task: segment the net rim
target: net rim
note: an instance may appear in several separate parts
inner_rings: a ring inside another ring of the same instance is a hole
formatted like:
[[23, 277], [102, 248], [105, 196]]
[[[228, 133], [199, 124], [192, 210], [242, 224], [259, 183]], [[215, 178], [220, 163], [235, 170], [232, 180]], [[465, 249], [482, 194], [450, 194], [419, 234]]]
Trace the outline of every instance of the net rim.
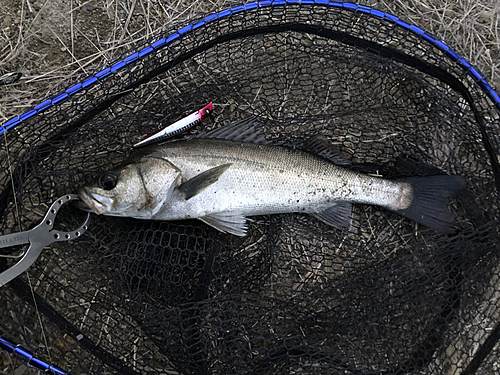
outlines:
[[445, 43], [416, 25], [405, 22], [395, 15], [378, 10], [372, 7], [348, 2], [341, 2], [326, 0], [263, 0], [234, 6], [205, 16], [200, 20], [190, 23], [167, 36], [152, 42], [148, 46], [121, 59], [62, 92], [36, 105], [31, 109], [6, 121], [0, 125], [0, 135], [51, 107], [61, 104], [69, 98], [82, 90], [92, 86], [101, 80], [108, 79], [127, 66], [165, 47], [181, 36], [188, 34], [197, 29], [205, 27], [216, 21], [230, 16], [234, 14], [260, 8], [300, 5], [301, 6], [323, 6], [356, 12], [360, 12], [398, 26], [409, 31], [435, 48], [439, 51], [444, 53], [446, 57], [459, 66], [462, 70], [468, 74], [493, 103], [500, 114], [500, 96], [481, 74], [466, 59], [456, 52]]

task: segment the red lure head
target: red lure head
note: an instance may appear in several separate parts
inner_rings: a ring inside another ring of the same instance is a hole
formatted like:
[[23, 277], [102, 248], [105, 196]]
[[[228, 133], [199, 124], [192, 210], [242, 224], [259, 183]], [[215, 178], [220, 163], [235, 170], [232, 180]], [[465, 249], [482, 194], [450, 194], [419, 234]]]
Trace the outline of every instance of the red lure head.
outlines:
[[209, 116], [213, 109], [212, 102], [211, 102], [208, 104], [199, 111], [200, 115], [200, 120], [202, 120]]

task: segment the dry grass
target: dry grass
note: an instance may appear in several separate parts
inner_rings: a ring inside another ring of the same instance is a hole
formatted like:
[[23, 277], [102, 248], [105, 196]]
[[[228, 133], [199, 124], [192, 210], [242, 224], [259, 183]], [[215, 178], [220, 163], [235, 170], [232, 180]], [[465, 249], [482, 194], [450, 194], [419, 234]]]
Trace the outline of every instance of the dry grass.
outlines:
[[426, 0], [382, 0], [378, 2], [381, 8], [385, 8], [394, 14], [412, 23], [417, 25], [439, 37], [462, 55], [471, 63], [476, 66], [483, 72], [487, 79], [498, 87], [500, 82], [500, 30], [499, 26], [500, 18], [500, 3], [496, 0], [440, 0], [436, 1]]
[[[94, 0], [0, 0], [0, 61], [0, 76], [11, 73], [23, 73], [18, 83], [0, 87], [0, 122], [4, 122], [13, 116], [27, 111], [50, 95], [59, 92], [71, 82], [87, 76], [116, 58], [125, 51], [142, 42], [164, 27], [214, 9], [228, 7], [238, 1], [214, 0], [207, 2], [192, 0], [180, 0], [170, 3], [159, 1], [133, 0], [107, 0], [102, 2]], [[498, 85], [500, 81], [500, 50], [498, 26], [500, 15], [500, 4], [495, 0], [484, 0], [480, 2], [472, 0], [366, 0], [358, 2], [392, 13], [433, 33], [447, 42], [481, 70], [492, 83]]]
[[84, 77], [104, 66], [135, 46], [143, 42], [162, 29], [175, 23], [224, 5], [228, 1], [218, 0], [212, 2], [182, 1], [167, 3], [159, 1], [131, 0], [82, 1], [74, 0], [0, 0], [0, 50], [0, 77], [14, 73], [22, 73], [21, 79], [16, 83], [0, 87], [0, 123], [28, 110], [48, 96], [56, 93], [68, 87], [69, 83]]

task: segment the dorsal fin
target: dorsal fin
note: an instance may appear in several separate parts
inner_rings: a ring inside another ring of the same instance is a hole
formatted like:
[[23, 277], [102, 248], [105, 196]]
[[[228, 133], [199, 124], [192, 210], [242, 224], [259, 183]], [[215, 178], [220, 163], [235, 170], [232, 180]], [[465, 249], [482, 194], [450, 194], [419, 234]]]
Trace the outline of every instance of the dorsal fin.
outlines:
[[299, 148], [305, 151], [322, 157], [332, 162], [337, 165], [350, 165], [351, 161], [346, 158], [339, 148], [332, 144], [324, 135], [318, 135], [307, 139], [294, 142], [292, 146]]
[[264, 133], [258, 116], [254, 115], [243, 119], [220, 128], [215, 129], [208, 132], [203, 132], [198, 135], [197, 138], [212, 138], [230, 140], [248, 143], [261, 144], [269, 144]]

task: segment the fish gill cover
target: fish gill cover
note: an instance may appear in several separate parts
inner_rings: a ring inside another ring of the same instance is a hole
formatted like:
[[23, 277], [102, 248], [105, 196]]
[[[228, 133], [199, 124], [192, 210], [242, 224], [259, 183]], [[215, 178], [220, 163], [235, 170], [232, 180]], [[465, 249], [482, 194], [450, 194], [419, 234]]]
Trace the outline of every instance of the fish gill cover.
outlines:
[[[320, 135], [334, 143], [357, 170], [390, 178], [450, 174], [464, 176], [468, 188], [450, 202], [458, 232], [443, 235], [379, 207], [354, 204], [352, 229], [339, 230], [303, 214], [287, 214], [256, 217], [244, 238], [221, 233], [199, 221], [158, 222], [94, 215], [88, 231], [78, 241], [57, 243], [45, 249], [30, 270], [30, 281], [23, 275], [0, 290], [0, 311], [13, 317], [0, 323], [2, 334], [39, 352], [45, 360], [74, 373], [162, 374], [172, 370], [184, 374], [227, 374], [238, 373], [289, 374], [321, 373], [330, 374], [472, 374], [478, 369], [495, 372], [495, 345], [498, 339], [499, 249], [500, 127], [497, 95], [477, 71], [439, 40], [393, 16], [366, 7], [325, 1], [266, 1], [240, 6], [194, 20], [164, 33], [105, 69], [4, 125], [8, 157], [0, 159], [0, 234], [36, 225], [52, 200], [71, 192], [127, 158], [135, 142], [213, 100], [214, 110], [203, 130], [216, 128], [256, 114], [269, 142], [285, 146]], [[82, 214], [75, 209], [67, 209], [59, 226], [78, 221]], [[32, 333], [40, 330], [32, 301], [36, 300], [47, 342]], [[197, 127], [177, 138], [189, 139], [201, 129]], [[9, 258], [0, 258], [0, 271], [12, 264]], [[44, 346], [50, 347], [50, 359], [45, 355]]]

